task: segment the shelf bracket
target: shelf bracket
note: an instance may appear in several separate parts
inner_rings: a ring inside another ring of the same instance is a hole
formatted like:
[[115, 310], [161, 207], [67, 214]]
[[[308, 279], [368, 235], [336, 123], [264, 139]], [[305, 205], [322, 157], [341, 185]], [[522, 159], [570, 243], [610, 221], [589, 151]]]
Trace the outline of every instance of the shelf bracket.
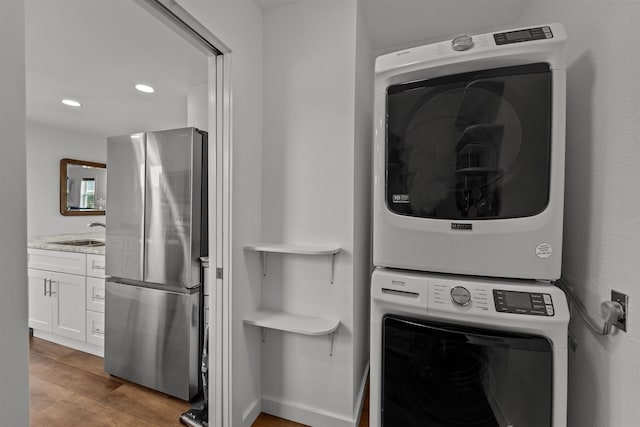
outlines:
[[335, 331], [331, 333], [329, 337], [330, 341], [330, 347], [329, 356], [332, 357], [333, 355], [334, 339], [335, 335]]
[[331, 284], [335, 283], [334, 282], [335, 263], [335, 261], [336, 253], [334, 253], [330, 255], [331, 257]]
[[261, 252], [262, 258], [262, 271], [263, 277], [266, 277], [267, 265], [267, 252]]

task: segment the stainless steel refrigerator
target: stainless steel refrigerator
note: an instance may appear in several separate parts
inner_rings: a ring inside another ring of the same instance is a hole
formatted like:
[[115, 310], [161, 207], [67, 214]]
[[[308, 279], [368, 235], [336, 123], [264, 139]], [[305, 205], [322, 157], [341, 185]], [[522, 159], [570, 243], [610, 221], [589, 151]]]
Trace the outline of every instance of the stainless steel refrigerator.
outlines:
[[107, 186], [106, 239], [105, 372], [186, 400], [194, 396], [200, 388], [200, 354], [202, 330], [202, 305], [200, 256], [207, 256], [207, 134], [194, 128], [179, 129], [111, 137], [107, 141]]

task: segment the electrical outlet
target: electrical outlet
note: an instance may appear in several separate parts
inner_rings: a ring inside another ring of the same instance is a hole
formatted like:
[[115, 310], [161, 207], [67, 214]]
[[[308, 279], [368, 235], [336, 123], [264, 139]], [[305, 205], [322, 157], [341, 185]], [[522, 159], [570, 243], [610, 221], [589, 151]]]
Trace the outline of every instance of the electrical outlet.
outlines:
[[611, 301], [617, 302], [621, 304], [623, 308], [624, 312], [624, 317], [614, 324], [613, 325], [619, 329], [626, 332], [627, 322], [628, 316], [629, 316], [628, 312], [629, 306], [629, 298], [626, 294], [613, 290], [611, 292]]

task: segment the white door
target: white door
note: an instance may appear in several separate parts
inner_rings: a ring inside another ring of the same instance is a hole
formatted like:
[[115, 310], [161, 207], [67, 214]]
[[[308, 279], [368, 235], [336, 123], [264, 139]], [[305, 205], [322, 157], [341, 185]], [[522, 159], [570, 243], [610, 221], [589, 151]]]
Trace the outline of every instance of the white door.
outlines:
[[48, 332], [52, 332], [52, 300], [48, 293], [49, 289], [49, 281], [51, 274], [50, 272], [33, 269], [28, 269], [28, 288], [29, 296], [28, 301], [29, 313], [28, 326], [32, 328]]
[[86, 316], [85, 277], [60, 273], [51, 273], [52, 287], [53, 317], [53, 332], [59, 335], [85, 342], [86, 338]]

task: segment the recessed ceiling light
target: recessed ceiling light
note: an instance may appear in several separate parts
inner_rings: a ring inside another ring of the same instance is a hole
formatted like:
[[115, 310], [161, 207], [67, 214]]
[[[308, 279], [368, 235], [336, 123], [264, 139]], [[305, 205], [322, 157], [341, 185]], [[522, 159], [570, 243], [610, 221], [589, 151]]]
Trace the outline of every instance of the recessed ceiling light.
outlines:
[[63, 99], [61, 102], [66, 105], [68, 106], [75, 107], [80, 107], [81, 105], [79, 101], [68, 99]]
[[152, 93], [155, 91], [153, 87], [143, 84], [136, 84], [135, 88], [139, 91], [146, 93]]

